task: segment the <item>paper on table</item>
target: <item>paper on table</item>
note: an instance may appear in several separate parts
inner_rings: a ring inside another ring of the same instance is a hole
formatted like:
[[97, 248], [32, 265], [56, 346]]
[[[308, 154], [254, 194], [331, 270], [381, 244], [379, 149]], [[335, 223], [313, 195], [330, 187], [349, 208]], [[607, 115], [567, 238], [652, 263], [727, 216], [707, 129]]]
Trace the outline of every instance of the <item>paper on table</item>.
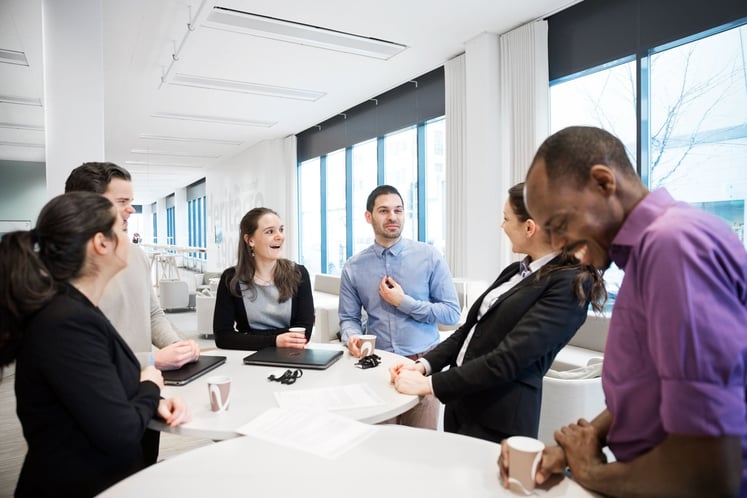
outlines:
[[364, 384], [352, 384], [348, 385], [324, 388], [275, 392], [275, 396], [279, 406], [283, 408], [306, 408], [322, 410], [334, 410], [353, 409], [373, 406], [383, 404], [382, 399], [368, 386]]
[[323, 457], [332, 459], [352, 448], [376, 432], [377, 427], [359, 422], [352, 419], [324, 411], [272, 408], [238, 429], [239, 433], [315, 454]]

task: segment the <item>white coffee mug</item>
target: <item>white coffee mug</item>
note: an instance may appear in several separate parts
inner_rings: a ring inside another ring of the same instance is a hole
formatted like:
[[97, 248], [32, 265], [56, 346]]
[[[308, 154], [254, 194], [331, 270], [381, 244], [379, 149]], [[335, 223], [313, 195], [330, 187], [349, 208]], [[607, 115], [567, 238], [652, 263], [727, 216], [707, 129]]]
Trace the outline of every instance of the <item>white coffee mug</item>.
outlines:
[[212, 411], [220, 413], [228, 409], [230, 401], [230, 394], [231, 378], [227, 376], [212, 376], [207, 379], [211, 408]]

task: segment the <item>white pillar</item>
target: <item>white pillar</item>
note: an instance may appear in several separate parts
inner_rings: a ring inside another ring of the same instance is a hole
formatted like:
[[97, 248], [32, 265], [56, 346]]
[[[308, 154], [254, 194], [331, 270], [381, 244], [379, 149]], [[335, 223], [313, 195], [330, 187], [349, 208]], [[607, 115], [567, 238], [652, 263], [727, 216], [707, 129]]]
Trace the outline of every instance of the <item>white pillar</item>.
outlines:
[[44, 105], [45, 113], [47, 194], [51, 197], [64, 192], [64, 183], [71, 170], [86, 161], [104, 161], [104, 82], [103, 59], [103, 11], [102, 0], [43, 0], [42, 7], [44, 62]]

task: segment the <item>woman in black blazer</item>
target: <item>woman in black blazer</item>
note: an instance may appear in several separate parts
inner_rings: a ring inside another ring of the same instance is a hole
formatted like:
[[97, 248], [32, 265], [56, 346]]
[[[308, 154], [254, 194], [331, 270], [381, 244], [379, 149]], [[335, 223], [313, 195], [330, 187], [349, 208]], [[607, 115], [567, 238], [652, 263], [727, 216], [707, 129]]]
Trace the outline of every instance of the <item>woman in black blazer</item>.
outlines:
[[[284, 228], [277, 213], [271, 209], [259, 207], [248, 211], [240, 222], [240, 235], [237, 266], [224, 270], [219, 283], [213, 320], [213, 327], [216, 346], [225, 349], [256, 350], [272, 346], [281, 347], [304, 348], [311, 336], [314, 323], [314, 306], [309, 274], [306, 268], [282, 257], [282, 247], [285, 239]], [[293, 327], [302, 327], [305, 333], [288, 331]]]
[[162, 400], [159, 395], [164, 382], [159, 371], [151, 366], [141, 371], [136, 357], [96, 305], [108, 281], [126, 265], [129, 243], [125, 223], [109, 200], [95, 193], [75, 192], [53, 198], [42, 210], [34, 230], [6, 233], [0, 241], [0, 309], [3, 319], [0, 325], [0, 368], [16, 360], [15, 381], [17, 412], [28, 448], [15, 493], [16, 497], [90, 497], [145, 466], [141, 441], [149, 420], [159, 414], [173, 427], [189, 420], [189, 411], [181, 400]]
[[505, 207], [502, 227], [511, 241], [513, 252], [528, 254], [525, 260], [508, 265], [470, 309], [464, 325], [416, 363], [397, 365], [390, 370], [393, 384], [402, 393], [423, 395], [432, 393], [445, 404], [444, 427], [446, 431], [472, 436], [496, 442], [513, 435], [536, 437], [538, 432], [543, 377], [556, 355], [585, 321], [590, 300], [599, 308], [605, 295], [600, 275], [594, 269], [582, 265], [572, 256], [554, 252], [546, 233], [530, 218], [523, 201], [523, 182], [511, 188]]

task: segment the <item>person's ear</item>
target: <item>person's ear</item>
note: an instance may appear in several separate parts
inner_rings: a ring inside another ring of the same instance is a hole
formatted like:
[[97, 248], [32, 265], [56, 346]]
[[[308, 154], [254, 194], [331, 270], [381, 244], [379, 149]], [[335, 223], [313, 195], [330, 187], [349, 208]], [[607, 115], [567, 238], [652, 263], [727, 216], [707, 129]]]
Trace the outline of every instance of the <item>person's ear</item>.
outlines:
[[534, 235], [537, 231], [538, 228], [536, 222], [532, 219], [531, 218], [525, 221], [525, 232], [528, 238], [534, 236]]
[[590, 172], [590, 181], [593, 188], [607, 197], [611, 197], [616, 192], [616, 177], [614, 172], [609, 166], [598, 164], [591, 167]]
[[368, 224], [372, 224], [372, 216], [371, 212], [367, 211], [365, 213], [365, 217], [366, 221]]
[[246, 245], [250, 247], [253, 247], [253, 245], [251, 240], [248, 234], [244, 234], [243, 237], [243, 239]]
[[93, 250], [95, 254], [102, 255], [106, 254], [109, 250], [109, 247], [113, 245], [111, 241], [105, 237], [104, 233], [98, 232], [92, 237], [91, 241], [91, 245]]

